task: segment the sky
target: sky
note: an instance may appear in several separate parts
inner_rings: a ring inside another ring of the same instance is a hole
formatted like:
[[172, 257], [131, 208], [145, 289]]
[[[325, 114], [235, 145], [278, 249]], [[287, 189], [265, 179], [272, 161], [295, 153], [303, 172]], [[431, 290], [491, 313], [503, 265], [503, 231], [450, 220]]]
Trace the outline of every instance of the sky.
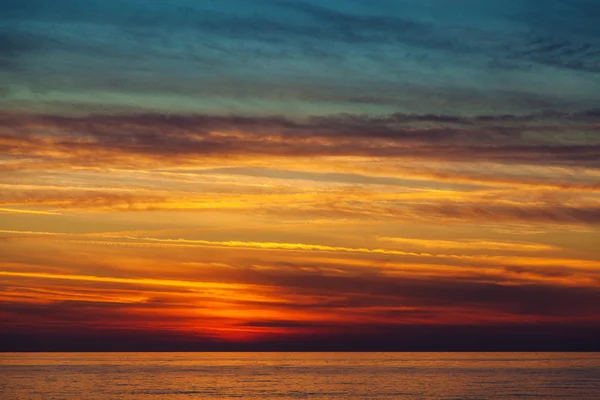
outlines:
[[329, 0], [172, 0], [3, 0], [0, 9], [0, 350], [600, 350], [600, 124], [600, 3], [595, 0]]

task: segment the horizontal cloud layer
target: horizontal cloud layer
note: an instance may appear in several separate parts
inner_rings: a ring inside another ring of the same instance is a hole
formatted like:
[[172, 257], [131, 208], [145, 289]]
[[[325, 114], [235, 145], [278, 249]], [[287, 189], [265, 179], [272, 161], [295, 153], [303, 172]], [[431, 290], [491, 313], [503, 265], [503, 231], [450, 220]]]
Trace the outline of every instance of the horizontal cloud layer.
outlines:
[[596, 110], [574, 114], [555, 114], [521, 117], [511, 116], [462, 118], [458, 117], [425, 115], [396, 115], [382, 117], [348, 116], [319, 117], [300, 122], [281, 117], [235, 117], [150, 115], [70, 117], [3, 114], [0, 147], [5, 153], [17, 156], [64, 159], [73, 158], [82, 164], [92, 156], [99, 162], [108, 162], [129, 156], [164, 157], [176, 157], [181, 162], [187, 159], [221, 156], [358, 156], [469, 162], [486, 161], [506, 163], [550, 165], [597, 168], [600, 151], [600, 115]]

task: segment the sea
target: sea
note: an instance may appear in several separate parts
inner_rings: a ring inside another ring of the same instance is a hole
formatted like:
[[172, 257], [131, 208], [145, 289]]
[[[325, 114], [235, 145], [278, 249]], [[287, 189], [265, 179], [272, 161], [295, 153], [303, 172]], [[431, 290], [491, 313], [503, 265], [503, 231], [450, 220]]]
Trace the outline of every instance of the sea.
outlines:
[[109, 400], [210, 399], [447, 399], [557, 399], [600, 400], [600, 353], [0, 353], [0, 400], [60, 400], [89, 399]]

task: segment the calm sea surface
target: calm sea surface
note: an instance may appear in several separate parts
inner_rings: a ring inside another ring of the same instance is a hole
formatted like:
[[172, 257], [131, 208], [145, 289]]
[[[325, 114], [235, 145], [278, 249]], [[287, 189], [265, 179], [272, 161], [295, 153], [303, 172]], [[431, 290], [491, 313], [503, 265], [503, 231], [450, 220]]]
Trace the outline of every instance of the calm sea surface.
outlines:
[[117, 399], [121, 400], [172, 399], [387, 399], [562, 399], [600, 400], [600, 353], [228, 353], [0, 353], [0, 396], [2, 400], [53, 399]]

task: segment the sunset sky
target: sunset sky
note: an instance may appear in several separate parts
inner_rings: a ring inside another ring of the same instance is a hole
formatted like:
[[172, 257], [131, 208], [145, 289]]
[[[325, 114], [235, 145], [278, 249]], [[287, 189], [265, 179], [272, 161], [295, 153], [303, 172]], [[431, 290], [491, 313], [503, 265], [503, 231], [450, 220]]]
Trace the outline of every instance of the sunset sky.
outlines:
[[596, 0], [296, 0], [145, 0], [4, 0], [0, 2], [0, 350], [255, 349], [600, 349], [600, 164], [600, 3]]

